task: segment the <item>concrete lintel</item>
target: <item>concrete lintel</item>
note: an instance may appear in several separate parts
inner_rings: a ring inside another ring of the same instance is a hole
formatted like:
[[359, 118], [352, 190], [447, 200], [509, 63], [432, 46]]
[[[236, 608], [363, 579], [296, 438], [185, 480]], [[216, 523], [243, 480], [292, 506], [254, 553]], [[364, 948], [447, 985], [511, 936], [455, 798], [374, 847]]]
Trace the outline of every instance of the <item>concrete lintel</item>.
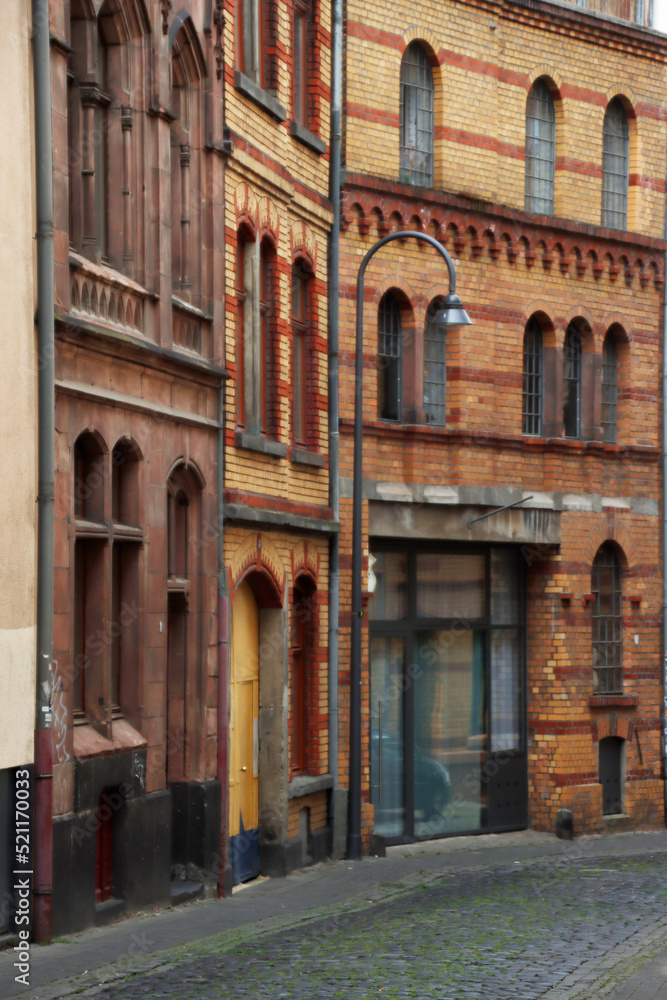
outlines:
[[369, 535], [377, 537], [451, 541], [552, 545], [559, 545], [561, 540], [560, 513], [554, 510], [534, 508], [525, 510], [520, 507], [510, 508], [470, 525], [470, 521], [488, 511], [484, 505], [447, 505], [427, 504], [419, 505], [407, 503], [371, 501], [369, 505]]
[[277, 511], [273, 511], [236, 503], [225, 504], [225, 519], [230, 520], [237, 520], [276, 525], [308, 531], [315, 531], [330, 534], [337, 534], [340, 530], [340, 524], [335, 521]]
[[630, 500], [625, 498], [607, 497], [601, 497], [601, 503], [602, 507], [609, 507], [617, 509], [630, 511], [633, 508]]
[[634, 498], [630, 500], [632, 512], [636, 514], [658, 517], [659, 512], [659, 504], [657, 499], [651, 498]]
[[601, 496], [598, 494], [563, 494], [562, 499], [562, 508], [564, 511], [577, 512], [601, 512]]

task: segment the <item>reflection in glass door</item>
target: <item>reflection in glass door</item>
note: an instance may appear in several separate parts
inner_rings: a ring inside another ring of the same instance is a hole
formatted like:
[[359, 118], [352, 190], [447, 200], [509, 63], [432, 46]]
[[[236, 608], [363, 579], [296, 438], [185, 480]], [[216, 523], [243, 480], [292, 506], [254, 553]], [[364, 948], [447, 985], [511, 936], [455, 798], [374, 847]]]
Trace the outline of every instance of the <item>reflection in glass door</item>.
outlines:
[[403, 834], [404, 816], [403, 690], [402, 683], [405, 655], [405, 640], [400, 637], [374, 637], [371, 641], [371, 771], [372, 778], [371, 800], [375, 807], [375, 831], [386, 837], [399, 837]]
[[484, 826], [482, 811], [484, 803], [483, 766], [486, 759], [487, 707], [484, 662], [484, 632], [472, 629], [458, 633], [445, 629], [417, 633], [413, 708], [414, 728], [413, 766], [414, 810], [414, 834], [425, 837], [479, 829]]
[[404, 549], [374, 546], [377, 587], [369, 605], [370, 629], [370, 737], [371, 801], [374, 806], [375, 832], [391, 840], [439, 836], [490, 829], [519, 828], [527, 824], [527, 779], [525, 741], [522, 572], [518, 549], [509, 547]]

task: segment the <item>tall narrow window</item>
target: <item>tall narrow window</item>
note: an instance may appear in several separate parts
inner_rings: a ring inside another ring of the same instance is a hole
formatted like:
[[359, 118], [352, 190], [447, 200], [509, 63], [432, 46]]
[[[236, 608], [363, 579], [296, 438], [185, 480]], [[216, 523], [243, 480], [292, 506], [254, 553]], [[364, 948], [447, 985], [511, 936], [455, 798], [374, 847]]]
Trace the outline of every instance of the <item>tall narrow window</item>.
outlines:
[[576, 327], [571, 323], [567, 330], [565, 339], [563, 365], [563, 419], [565, 436], [569, 438], [579, 438], [581, 433], [581, 394], [582, 372], [582, 350], [581, 337]]
[[554, 213], [555, 147], [555, 110], [552, 96], [545, 79], [539, 79], [533, 85], [528, 97], [526, 111], [526, 161], [525, 206], [527, 211], [549, 215]]
[[200, 181], [201, 167], [201, 80], [205, 74], [205, 63], [191, 19], [187, 17], [173, 40], [171, 63], [171, 78], [172, 82], [171, 109], [175, 117], [171, 127], [171, 192], [172, 214], [172, 286], [175, 293], [197, 306], [199, 300], [201, 265], [201, 221], [198, 207], [201, 203]]
[[264, 22], [264, 0], [237, 0], [238, 26], [238, 43], [239, 59], [241, 72], [259, 86], [264, 88], [264, 46], [263, 42]]
[[604, 340], [602, 362], [602, 416], [603, 440], [608, 443], [616, 443], [617, 437], [617, 426], [618, 362], [616, 340], [612, 332], [608, 332]]
[[432, 70], [424, 49], [417, 43], [411, 43], [405, 52], [401, 66], [400, 126], [400, 180], [416, 185], [433, 186], [433, 146], [434, 90]]
[[185, 781], [188, 771], [189, 736], [188, 729], [188, 678], [199, 657], [198, 618], [198, 555], [189, 540], [196, 536], [199, 520], [199, 495], [191, 476], [182, 468], [174, 472], [168, 483], [167, 605], [168, 609], [167, 632], [167, 729], [172, 746], [167, 759], [167, 782]]
[[629, 131], [627, 114], [620, 99], [615, 97], [610, 103], [605, 113], [603, 129], [602, 196], [602, 225], [614, 229], [627, 229], [627, 210], [629, 175]]
[[293, 112], [296, 123], [307, 128], [309, 123], [308, 106], [308, 64], [309, 42], [309, 13], [308, 4], [301, 0], [296, 0], [294, 10], [293, 93]]
[[78, 0], [70, 0], [69, 108], [70, 238], [75, 248], [96, 261], [103, 260], [131, 275], [135, 267], [138, 203], [143, 197], [136, 176], [143, 176], [142, 152], [134, 133], [135, 116], [143, 109], [145, 54], [139, 40], [146, 32], [146, 22], [140, 0], [106, 0], [92, 4]]
[[377, 355], [378, 377], [378, 416], [383, 419], [399, 421], [401, 417], [401, 326], [399, 306], [390, 292], [382, 297], [378, 313], [378, 351]]
[[311, 632], [312, 604], [304, 588], [300, 583], [293, 591], [292, 632], [292, 672], [291, 695], [292, 749], [291, 774], [307, 773], [308, 692], [308, 663], [309, 639]]
[[592, 571], [592, 640], [593, 682], [594, 692], [598, 694], [609, 694], [622, 693], [623, 687], [622, 656], [622, 572], [619, 557], [613, 545], [605, 542], [599, 549], [594, 561]]
[[540, 435], [542, 431], [543, 401], [543, 367], [542, 332], [538, 322], [534, 318], [529, 321], [525, 331], [523, 346], [523, 394], [522, 433], [528, 435]]
[[266, 244], [262, 244], [260, 251], [260, 299], [259, 303], [260, 319], [260, 364], [259, 368], [260, 382], [260, 423], [262, 433], [268, 433], [270, 422], [271, 357], [271, 278], [272, 262], [270, 252]]
[[236, 390], [237, 398], [237, 418], [240, 425], [245, 426], [245, 350], [246, 328], [246, 303], [248, 297], [246, 293], [246, 245], [241, 233], [239, 233], [237, 239], [235, 284], [237, 341]]
[[307, 415], [307, 361], [306, 344], [308, 317], [307, 276], [298, 265], [293, 269], [291, 302], [293, 347], [293, 433], [295, 442], [306, 443]]
[[446, 421], [446, 327], [435, 322], [435, 317], [440, 306], [435, 299], [429, 306], [426, 319], [424, 351], [424, 407], [426, 422], [443, 427]]

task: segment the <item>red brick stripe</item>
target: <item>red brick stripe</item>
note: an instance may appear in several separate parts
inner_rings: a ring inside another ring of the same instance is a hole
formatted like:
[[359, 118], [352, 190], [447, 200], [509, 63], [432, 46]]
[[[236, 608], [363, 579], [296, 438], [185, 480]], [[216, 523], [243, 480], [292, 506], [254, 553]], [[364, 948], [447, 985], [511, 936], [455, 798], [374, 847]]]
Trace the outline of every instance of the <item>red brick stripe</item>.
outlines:
[[395, 112], [386, 111], [371, 107], [348, 102], [346, 106], [347, 116], [367, 121], [375, 122], [392, 127], [399, 128], [399, 115]]

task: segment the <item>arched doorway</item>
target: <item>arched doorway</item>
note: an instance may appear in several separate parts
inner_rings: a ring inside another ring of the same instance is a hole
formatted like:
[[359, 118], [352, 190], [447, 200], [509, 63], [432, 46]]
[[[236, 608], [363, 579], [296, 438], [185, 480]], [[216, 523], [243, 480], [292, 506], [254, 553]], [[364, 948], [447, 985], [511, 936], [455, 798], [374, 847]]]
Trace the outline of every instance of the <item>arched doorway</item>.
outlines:
[[233, 880], [235, 884], [249, 880], [259, 874], [259, 608], [251, 586], [247, 580], [239, 584], [235, 592], [232, 611], [231, 704], [229, 798], [230, 850]]

